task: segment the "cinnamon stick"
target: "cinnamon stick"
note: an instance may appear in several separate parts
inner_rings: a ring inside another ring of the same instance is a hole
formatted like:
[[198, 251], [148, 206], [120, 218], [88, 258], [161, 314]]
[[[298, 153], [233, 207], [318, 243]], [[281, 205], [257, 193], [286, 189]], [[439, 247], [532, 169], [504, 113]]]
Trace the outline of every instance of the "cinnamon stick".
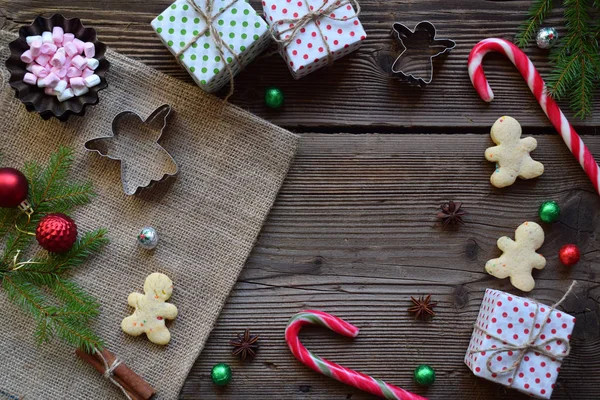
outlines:
[[[122, 363], [113, 371], [113, 379], [120, 384], [133, 400], [149, 400], [155, 393], [155, 389], [142, 378]], [[106, 368], [100, 356], [96, 353], [90, 354], [78, 349], [76, 353], [82, 360], [90, 364], [99, 372], [104, 375]], [[113, 364], [116, 358], [110, 351], [104, 349], [101, 353], [109, 366]]]

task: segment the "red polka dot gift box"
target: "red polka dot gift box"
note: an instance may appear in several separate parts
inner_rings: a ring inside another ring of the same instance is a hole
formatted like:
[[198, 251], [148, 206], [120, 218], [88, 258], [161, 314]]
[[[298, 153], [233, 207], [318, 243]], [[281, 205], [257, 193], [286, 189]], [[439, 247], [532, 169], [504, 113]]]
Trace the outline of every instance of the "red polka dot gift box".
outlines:
[[575, 323], [574, 317], [550, 306], [544, 305], [530, 299], [514, 296], [505, 292], [487, 289], [485, 294], [464, 361], [475, 375], [541, 399], [550, 399], [563, 359], [569, 354], [571, 334]]
[[159, 37], [201, 88], [209, 92], [215, 92], [224, 86], [271, 43], [272, 37], [265, 22], [245, 0], [178, 0], [152, 21], [151, 25]]
[[341, 0], [262, 0], [266, 20], [271, 27], [279, 43], [280, 52], [295, 79], [299, 79], [358, 49], [366, 38], [366, 34], [360, 22], [354, 5], [358, 6], [357, 1]]

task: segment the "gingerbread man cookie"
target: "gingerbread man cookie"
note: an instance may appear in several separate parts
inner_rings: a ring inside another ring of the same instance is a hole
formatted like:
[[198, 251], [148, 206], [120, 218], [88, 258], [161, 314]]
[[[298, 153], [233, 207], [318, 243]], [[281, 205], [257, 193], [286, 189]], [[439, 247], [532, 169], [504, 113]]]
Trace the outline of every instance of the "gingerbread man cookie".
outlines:
[[522, 130], [518, 121], [511, 117], [507, 116], [503, 116], [496, 121], [491, 129], [491, 139], [498, 145], [488, 148], [485, 153], [485, 158], [489, 161], [496, 162], [497, 167], [495, 171], [491, 176], [490, 180], [493, 186], [500, 188], [512, 185], [518, 177], [522, 179], [531, 179], [540, 176], [544, 172], [544, 168], [543, 164], [532, 159], [529, 153], [533, 151], [537, 146], [537, 141], [531, 137], [521, 139]]
[[178, 312], [176, 306], [165, 302], [171, 297], [173, 289], [173, 283], [169, 277], [161, 273], [153, 273], [146, 278], [144, 285], [144, 294], [134, 292], [129, 295], [128, 300], [129, 305], [135, 308], [134, 313], [130, 316], [123, 319], [121, 326], [123, 331], [128, 334], [134, 336], [138, 336], [145, 332], [150, 341], [157, 344], [164, 345], [169, 343], [171, 336], [169, 330], [166, 328], [164, 319], [173, 319], [177, 317]]
[[535, 251], [541, 247], [545, 238], [543, 229], [537, 223], [531, 222], [525, 222], [516, 229], [514, 241], [508, 237], [501, 237], [497, 242], [498, 248], [503, 251], [502, 257], [487, 261], [485, 268], [488, 273], [500, 279], [510, 277], [511, 284], [520, 290], [528, 292], [534, 288], [535, 284], [532, 274], [533, 269], [543, 269], [546, 264], [546, 259]]

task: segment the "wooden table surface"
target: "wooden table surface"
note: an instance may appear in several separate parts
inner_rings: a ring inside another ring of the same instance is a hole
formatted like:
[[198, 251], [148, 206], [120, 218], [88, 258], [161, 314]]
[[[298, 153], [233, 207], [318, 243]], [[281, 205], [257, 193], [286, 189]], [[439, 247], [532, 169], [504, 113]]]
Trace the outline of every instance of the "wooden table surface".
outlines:
[[[556, 199], [564, 210], [559, 222], [545, 226], [546, 242], [540, 251], [549, 259], [545, 269], [535, 273], [536, 289], [528, 295], [549, 305], [558, 300], [574, 278], [580, 282], [575, 293], [562, 308], [577, 317], [570, 356], [565, 360], [552, 399], [600, 399], [600, 279], [600, 202], [586, 176], [549, 123], [515, 68], [499, 55], [488, 56], [485, 69], [498, 98], [490, 105], [483, 104], [469, 83], [466, 64], [468, 53], [475, 43], [486, 37], [512, 38], [531, 1], [405, 0], [361, 0], [363, 25], [369, 35], [361, 49], [331, 67], [294, 82], [279, 55], [264, 55], [238, 76], [232, 103], [302, 135], [299, 152], [254, 250], [204, 350], [191, 371], [181, 394], [181, 399], [369, 399], [373, 397], [308, 370], [291, 356], [282, 335], [289, 318], [300, 309], [315, 308], [336, 314], [363, 329], [353, 342], [321, 329], [308, 329], [302, 340], [316, 353], [433, 399], [526, 399], [524, 395], [475, 377], [462, 362], [485, 289], [491, 287], [522, 295], [507, 282], [490, 277], [483, 269], [486, 261], [499, 255], [495, 240], [504, 235], [512, 236], [516, 227], [525, 220], [538, 220], [537, 209], [542, 200]], [[82, 18], [85, 24], [97, 28], [101, 40], [113, 48], [173, 76], [192, 82], [152, 31], [150, 21], [170, 4], [172, 0], [64, 0], [51, 2], [39, 0], [0, 0], [0, 28], [14, 31], [39, 15], [63, 14]], [[540, 144], [533, 157], [546, 165], [543, 177], [501, 190], [489, 186], [493, 165], [484, 160], [483, 151], [492, 144], [488, 135], [491, 124], [502, 115], [513, 115]], [[399, 52], [389, 34], [394, 21], [412, 26], [423, 19], [435, 23], [439, 36], [455, 39], [458, 45], [447, 57], [436, 61], [434, 82], [423, 91], [389, 78], [390, 63]], [[228, 341], [247, 327], [261, 335], [261, 349], [255, 361], [244, 364], [231, 357]], [[463, 201], [468, 214], [465, 225], [456, 230], [443, 230], [434, 218], [438, 205], [449, 199]], [[410, 306], [410, 296], [429, 294], [438, 302], [436, 318], [428, 322], [414, 321], [405, 309]], [[600, 158], [600, 136], [594, 136], [600, 115], [599, 105], [586, 121], [573, 121], [593, 153]], [[216, 362], [228, 362], [236, 374], [230, 385], [219, 390], [210, 382], [209, 371]], [[583, 254], [581, 262], [573, 268], [562, 267], [556, 258], [559, 247], [570, 242], [579, 244]], [[424, 362], [436, 368], [437, 382], [428, 389], [419, 388], [412, 382], [412, 369]], [[286, 94], [286, 106], [275, 112], [264, 107], [263, 94], [266, 86], [279, 86]], [[549, 72], [546, 53], [534, 47], [526, 50], [543, 75]], [[561, 26], [562, 9], [555, 9], [547, 25]], [[259, 1], [250, 1], [259, 10]]]

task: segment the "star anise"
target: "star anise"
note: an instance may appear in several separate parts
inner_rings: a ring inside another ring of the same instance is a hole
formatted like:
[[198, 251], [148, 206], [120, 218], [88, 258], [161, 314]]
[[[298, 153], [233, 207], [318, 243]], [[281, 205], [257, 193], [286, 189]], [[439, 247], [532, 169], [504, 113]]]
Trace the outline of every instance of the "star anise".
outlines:
[[254, 358], [259, 347], [257, 343], [260, 335], [250, 335], [249, 330], [250, 329], [246, 329], [244, 333], [240, 333], [237, 338], [232, 340], [228, 343], [235, 347], [231, 355], [238, 356], [243, 360], [247, 358]]
[[449, 201], [449, 202], [441, 205], [439, 210], [437, 214], [437, 218], [442, 219], [443, 226], [463, 224], [464, 222], [461, 218], [467, 214], [464, 210], [461, 210], [462, 202]]
[[425, 296], [427, 297], [421, 296], [418, 300], [411, 296], [411, 299], [414, 305], [406, 310], [409, 312], [415, 313], [415, 319], [424, 319], [429, 315], [432, 317], [436, 315], [433, 309], [438, 303], [436, 302], [431, 302], [431, 295]]

